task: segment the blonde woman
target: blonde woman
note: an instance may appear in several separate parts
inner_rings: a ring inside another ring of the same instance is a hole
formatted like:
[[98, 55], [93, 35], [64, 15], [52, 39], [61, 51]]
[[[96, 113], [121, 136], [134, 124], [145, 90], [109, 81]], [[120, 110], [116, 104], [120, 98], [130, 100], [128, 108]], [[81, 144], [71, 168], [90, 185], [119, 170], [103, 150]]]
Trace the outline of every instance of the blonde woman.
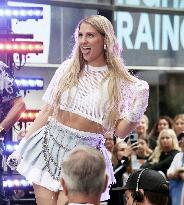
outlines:
[[139, 122], [136, 127], [136, 133], [138, 134], [138, 138], [148, 138], [148, 132], [147, 134], [149, 125], [149, 120], [147, 116], [145, 115], [143, 115], [143, 116]]
[[174, 157], [180, 150], [178, 143], [178, 141], [175, 133], [174, 130], [170, 129], [165, 129], [161, 131], [158, 137], [157, 144], [157, 145], [151, 156], [150, 156], [148, 160], [144, 165], [143, 163], [142, 168], [149, 168], [155, 170], [159, 170], [163, 172], [165, 174], [167, 173], [167, 169], [168, 169]]
[[[109, 199], [109, 186], [115, 182], [112, 166], [106, 149], [104, 145], [104, 135], [108, 130], [113, 130], [117, 136], [123, 138], [133, 130], [145, 111], [148, 103], [148, 84], [144, 81], [138, 79], [132, 76], [125, 68], [122, 62], [120, 50], [117, 42], [111, 22], [105, 17], [98, 15], [94, 15], [81, 20], [78, 25], [75, 32], [75, 44], [70, 59], [63, 62], [56, 72], [43, 98], [46, 103], [32, 127], [26, 136], [26, 140], [20, 144], [19, 151], [21, 156], [21, 160], [18, 166], [17, 170], [30, 181], [32, 181], [37, 203], [39, 205], [49, 205], [64, 204], [66, 199], [64, 199], [62, 188], [59, 181], [61, 177], [63, 156], [70, 150], [79, 145], [86, 145], [97, 148], [103, 153], [106, 163], [106, 170], [109, 179], [107, 188], [101, 197], [101, 201]], [[7, 162], [11, 166], [15, 160], [12, 155]]]
[[179, 114], [175, 116], [173, 122], [173, 126], [177, 136], [184, 131], [184, 114]]

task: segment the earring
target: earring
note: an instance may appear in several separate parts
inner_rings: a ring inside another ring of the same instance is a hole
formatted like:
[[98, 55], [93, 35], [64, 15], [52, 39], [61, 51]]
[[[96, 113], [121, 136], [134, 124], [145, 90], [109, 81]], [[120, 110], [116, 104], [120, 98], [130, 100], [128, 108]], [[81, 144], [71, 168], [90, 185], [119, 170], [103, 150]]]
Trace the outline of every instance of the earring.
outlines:
[[105, 43], [104, 45], [104, 50], [108, 49], [107, 48], [107, 45]]

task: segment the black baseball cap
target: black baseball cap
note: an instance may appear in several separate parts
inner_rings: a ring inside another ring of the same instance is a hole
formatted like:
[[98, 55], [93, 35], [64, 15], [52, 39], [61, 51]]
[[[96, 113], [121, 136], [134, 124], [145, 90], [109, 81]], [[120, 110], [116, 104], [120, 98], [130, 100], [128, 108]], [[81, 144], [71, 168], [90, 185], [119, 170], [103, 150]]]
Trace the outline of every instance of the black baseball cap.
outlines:
[[[164, 174], [162, 174], [158, 171], [153, 170], [149, 169], [144, 169], [136, 171], [130, 175], [125, 186], [123, 187], [123, 191], [127, 190], [131, 190], [142, 189], [145, 191], [155, 192], [158, 193], [168, 195], [169, 193], [169, 186]], [[140, 175], [141, 172], [141, 177]]]

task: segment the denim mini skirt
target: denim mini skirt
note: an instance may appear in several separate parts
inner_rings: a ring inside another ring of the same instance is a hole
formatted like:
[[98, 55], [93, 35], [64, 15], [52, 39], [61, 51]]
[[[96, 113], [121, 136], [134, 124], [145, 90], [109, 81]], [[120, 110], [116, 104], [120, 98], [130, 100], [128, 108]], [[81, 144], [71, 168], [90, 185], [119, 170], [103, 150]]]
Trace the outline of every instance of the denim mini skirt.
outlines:
[[63, 158], [67, 152], [71, 150], [75, 147], [79, 145], [86, 145], [98, 149], [103, 155], [105, 160], [106, 166], [106, 172], [108, 176], [108, 185], [106, 190], [101, 197], [101, 201], [109, 200], [109, 191], [111, 184], [115, 183], [115, 180], [113, 172], [112, 164], [107, 151], [104, 145], [104, 136], [100, 134], [81, 131], [74, 129], [62, 124], [52, 117], [50, 117], [46, 125], [38, 130], [23, 143], [21, 145], [21, 149], [18, 148], [20, 156], [20, 160], [16, 168], [19, 173], [24, 176], [30, 183], [34, 183], [56, 192], [62, 189], [60, 182], [62, 172], [62, 168]]

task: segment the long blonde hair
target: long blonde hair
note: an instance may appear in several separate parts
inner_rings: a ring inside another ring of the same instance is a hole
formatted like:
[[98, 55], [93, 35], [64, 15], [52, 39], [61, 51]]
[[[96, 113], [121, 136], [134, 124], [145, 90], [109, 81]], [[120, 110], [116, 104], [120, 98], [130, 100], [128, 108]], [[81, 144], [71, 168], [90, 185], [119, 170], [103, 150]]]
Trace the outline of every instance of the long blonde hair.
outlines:
[[161, 131], [158, 137], [157, 144], [157, 145], [154, 150], [152, 154], [149, 159], [150, 160], [152, 161], [150, 162], [151, 164], [158, 163], [162, 152], [163, 150], [163, 149], [160, 142], [161, 141], [161, 137], [164, 135], [168, 135], [172, 138], [172, 142], [173, 146], [172, 145], [172, 150], [180, 150], [178, 143], [177, 137], [173, 129], [168, 129], [170, 128], [166, 129], [165, 129]]
[[178, 119], [180, 119], [184, 120], [184, 113], [180, 113], [182, 114], [178, 114], [175, 116], [173, 122], [174, 120], [174, 124]]
[[108, 86], [109, 102], [110, 106], [108, 115], [107, 116], [107, 121], [111, 128], [114, 126], [119, 118], [118, 108], [119, 100], [119, 91], [118, 87], [120, 80], [125, 79], [133, 82], [134, 79], [125, 67], [122, 61], [121, 56], [121, 51], [114, 33], [113, 27], [111, 23], [108, 19], [103, 16], [99, 15], [92, 15], [80, 21], [75, 31], [75, 44], [72, 51], [71, 56], [71, 62], [68, 69], [69, 69], [67, 73], [60, 79], [57, 90], [55, 95], [55, 99], [56, 107], [59, 108], [61, 94], [68, 89], [70, 90], [73, 86], [77, 85], [81, 71], [87, 63], [84, 59], [79, 47], [78, 42], [78, 33], [80, 29], [80, 25], [83, 23], [87, 23], [94, 27], [104, 38], [104, 44], [106, 47], [104, 50], [104, 54], [109, 71], [109, 73], [104, 79], [102, 83], [108, 78], [109, 80]]

